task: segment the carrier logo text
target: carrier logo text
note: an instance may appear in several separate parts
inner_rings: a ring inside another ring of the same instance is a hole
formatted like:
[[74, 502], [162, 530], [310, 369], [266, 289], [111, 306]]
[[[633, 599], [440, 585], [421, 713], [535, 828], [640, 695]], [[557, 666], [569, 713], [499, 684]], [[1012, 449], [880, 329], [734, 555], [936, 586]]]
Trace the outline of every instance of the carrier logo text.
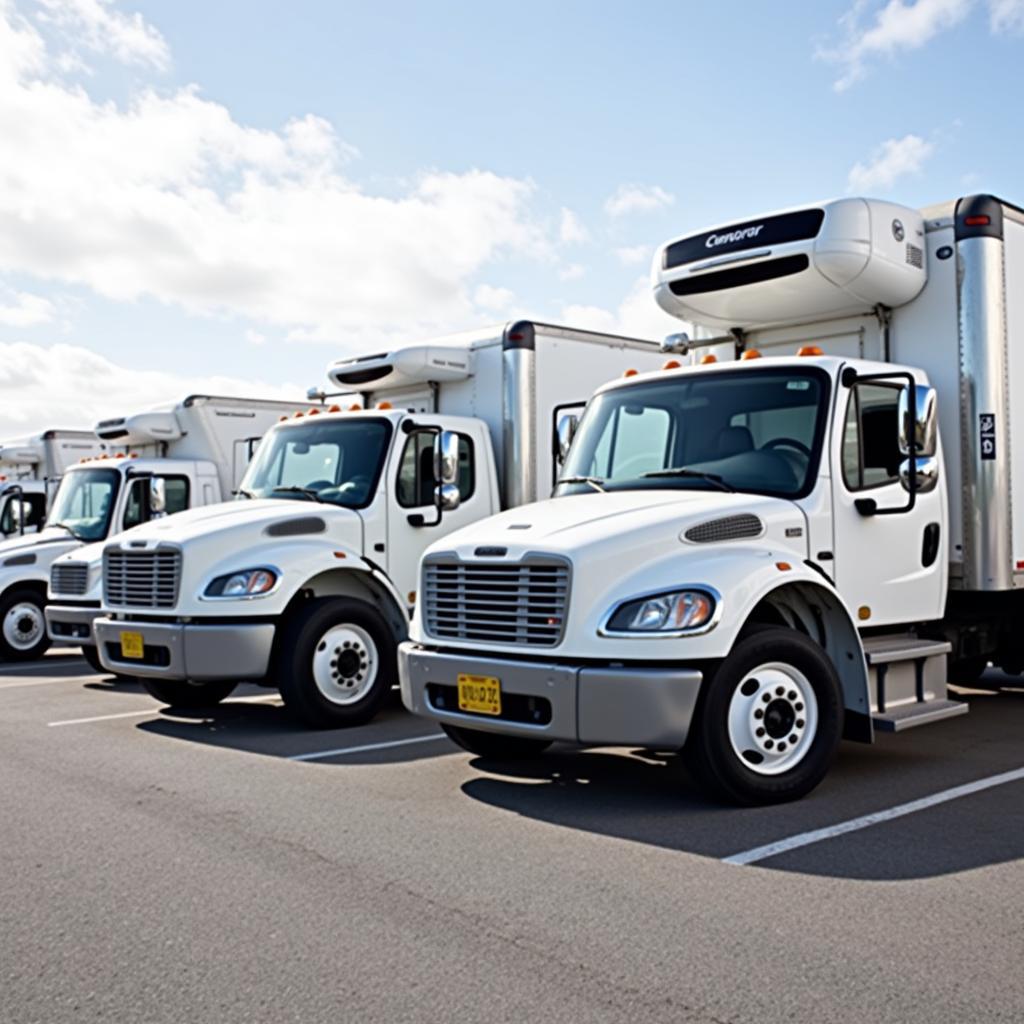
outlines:
[[765, 226], [762, 224], [737, 230], [722, 234], [713, 234], [708, 237], [705, 242], [705, 246], [710, 249], [722, 245], [755, 238]]

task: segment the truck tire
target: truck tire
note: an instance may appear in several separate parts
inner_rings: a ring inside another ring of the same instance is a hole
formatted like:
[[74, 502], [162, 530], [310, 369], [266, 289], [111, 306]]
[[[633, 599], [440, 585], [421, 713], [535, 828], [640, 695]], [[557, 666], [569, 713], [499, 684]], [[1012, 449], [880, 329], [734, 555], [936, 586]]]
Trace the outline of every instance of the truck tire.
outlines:
[[219, 703], [231, 694], [238, 684], [237, 681], [221, 680], [194, 682], [187, 680], [165, 680], [139, 677], [138, 682], [151, 696], [165, 705], [185, 709], [196, 709], [210, 707]]
[[102, 664], [100, 660], [98, 651], [96, 645], [88, 644], [82, 646], [81, 651], [84, 659], [96, 674], [112, 674]]
[[539, 755], [551, 745], [549, 741], [497, 734], [443, 724], [442, 728], [451, 740], [467, 752], [486, 758], [500, 761], [523, 760]]
[[699, 783], [715, 796], [740, 805], [762, 805], [798, 799], [812, 790], [826, 775], [837, 752], [842, 732], [844, 706], [841, 687], [834, 667], [822, 648], [804, 635], [790, 629], [774, 627], [753, 632], [740, 639], [705, 684], [684, 753], [689, 766]]
[[308, 728], [325, 729], [362, 725], [373, 718], [397, 682], [397, 643], [391, 629], [376, 608], [363, 601], [350, 598], [322, 598], [309, 601], [299, 607], [285, 624], [277, 663], [278, 687], [288, 710]]
[[10, 591], [0, 601], [0, 660], [13, 661], [25, 661], [40, 658], [50, 646], [50, 640], [47, 633], [44, 612], [44, 599], [34, 590], [23, 588]]

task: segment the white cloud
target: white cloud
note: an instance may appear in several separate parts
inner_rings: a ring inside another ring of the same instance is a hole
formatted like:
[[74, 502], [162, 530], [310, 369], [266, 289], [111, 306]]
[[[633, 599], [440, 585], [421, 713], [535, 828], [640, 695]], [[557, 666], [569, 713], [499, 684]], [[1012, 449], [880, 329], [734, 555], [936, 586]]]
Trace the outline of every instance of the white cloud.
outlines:
[[660, 340], [668, 334], [686, 329], [687, 325], [665, 313], [654, 301], [649, 278], [645, 276], [635, 280], [629, 292], [615, 310], [591, 305], [570, 305], [563, 308], [562, 315], [563, 321], [583, 328], [656, 340]]
[[578, 263], [574, 263], [566, 266], [558, 272], [559, 280], [566, 281], [573, 281], [582, 279], [586, 274], [587, 270], [584, 265]]
[[82, 65], [75, 52], [74, 47], [82, 47], [95, 53], [109, 55], [124, 63], [146, 65], [162, 70], [170, 66], [170, 54], [166, 41], [157, 29], [144, 20], [140, 13], [123, 13], [115, 7], [113, 0], [35, 0], [44, 9], [39, 15], [39, 21], [63, 29], [72, 39], [71, 60], [65, 63], [65, 70], [81, 70]]
[[489, 312], [500, 314], [507, 313], [514, 305], [516, 301], [516, 296], [511, 290], [507, 288], [481, 284], [476, 289], [474, 293], [474, 301], [476, 305]]
[[623, 184], [604, 202], [605, 212], [612, 217], [619, 217], [633, 213], [649, 212], [672, 205], [676, 201], [674, 196], [658, 186], [647, 186], [632, 184]]
[[1024, 33], [1024, 0], [989, 0], [990, 25], [992, 32], [1005, 32]]
[[225, 394], [301, 401], [306, 387], [288, 383], [272, 385], [223, 376], [204, 377], [134, 369], [119, 365], [82, 347], [60, 344], [49, 347], [24, 342], [0, 344], [0, 392], [5, 396], [0, 408], [0, 437], [21, 436], [28, 432], [53, 427], [90, 428], [100, 419], [140, 410], [162, 402], [180, 399], [192, 393]]
[[266, 335], [253, 329], [250, 328], [245, 331], [245, 339], [250, 345], [257, 346], [262, 346], [266, 343], [267, 339]]
[[900, 52], [920, 48], [937, 35], [962, 21], [971, 10], [974, 0], [890, 0], [883, 6], [874, 8], [874, 17], [865, 25], [862, 18], [869, 5], [863, 0], [857, 0], [852, 8], [839, 19], [844, 38], [836, 47], [819, 49], [818, 56], [842, 65], [844, 70], [835, 83], [836, 91], [844, 91], [863, 77], [872, 58], [893, 56]]
[[890, 190], [898, 179], [909, 174], [919, 174], [925, 162], [934, 152], [933, 144], [914, 134], [909, 134], [899, 139], [889, 139], [874, 150], [869, 161], [865, 163], [858, 162], [851, 168], [848, 178], [848, 193], [865, 193]]
[[32, 327], [52, 322], [56, 312], [53, 303], [44, 297], [23, 292], [10, 293], [6, 300], [0, 293], [0, 325], [18, 328]]
[[[0, 269], [88, 287], [115, 302], [151, 297], [201, 315], [237, 314], [295, 337], [344, 343], [348, 350], [391, 334], [431, 333], [478, 321], [484, 313], [472, 301], [477, 277], [493, 260], [510, 255], [548, 262], [555, 248], [549, 227], [533, 208], [534, 184], [482, 170], [425, 173], [396, 194], [373, 194], [348, 177], [348, 166], [356, 154], [324, 119], [311, 115], [294, 119], [277, 131], [249, 127], [193, 87], [174, 91], [137, 90], [124, 105], [93, 100], [83, 86], [66, 84], [57, 69], [56, 45], [16, 12], [11, 0], [0, 1]], [[79, 23], [84, 36], [111, 17], [119, 54], [148, 52], [109, 4], [80, 0], [47, 7], [53, 33]]]
[[559, 240], [564, 244], [578, 244], [587, 242], [590, 236], [588, 231], [573, 211], [563, 207], [560, 213]]
[[650, 247], [646, 245], [637, 245], [635, 246], [623, 247], [616, 249], [616, 254], [620, 262], [624, 265], [629, 266], [641, 264], [649, 260], [651, 253]]

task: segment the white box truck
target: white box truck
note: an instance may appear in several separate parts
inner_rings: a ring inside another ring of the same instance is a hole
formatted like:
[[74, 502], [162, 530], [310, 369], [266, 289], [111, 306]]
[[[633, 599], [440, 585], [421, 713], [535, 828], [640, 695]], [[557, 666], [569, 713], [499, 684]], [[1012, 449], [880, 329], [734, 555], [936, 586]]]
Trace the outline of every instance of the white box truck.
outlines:
[[476, 523], [426, 550], [411, 638], [400, 649], [401, 692], [408, 709], [440, 723], [459, 744], [482, 755], [533, 756], [553, 741], [682, 750], [699, 779], [731, 802], [764, 803], [800, 797], [824, 778], [842, 735], [869, 743], [878, 730], [898, 731], [963, 714], [968, 706], [947, 695], [947, 678], [968, 683], [991, 661], [1013, 674], [1024, 669], [1024, 497], [1013, 493], [1024, 479], [1024, 412], [1012, 402], [1024, 392], [1024, 211], [991, 196], [975, 195], [921, 211], [853, 197], [761, 216], [688, 235], [662, 246], [653, 265], [657, 302], [671, 314], [710, 326], [711, 337], [673, 345], [691, 365], [622, 379], [599, 390], [582, 415], [555, 498]]
[[506, 508], [534, 501], [553, 487], [555, 421], [566, 405], [582, 405], [595, 387], [629, 367], [648, 368], [664, 361], [657, 344], [525, 321], [335, 362], [327, 371], [332, 382], [355, 398], [279, 424], [264, 441], [241, 485], [243, 500], [147, 524], [105, 545], [103, 617], [94, 623], [101, 661], [112, 672], [137, 675], [153, 696], [170, 705], [198, 706], [224, 699], [241, 680], [276, 686], [297, 718], [313, 727], [345, 726], [369, 720], [397, 681], [396, 648], [407, 634], [420, 554], [433, 539]]
[[[191, 396], [178, 403], [97, 424], [94, 436], [108, 450], [65, 469], [41, 532], [0, 543], [0, 660], [24, 660], [39, 657], [50, 644], [44, 615], [51, 566], [63, 555], [156, 515], [221, 500], [240, 479], [256, 441], [293, 404], [261, 400]], [[66, 606], [78, 604], [73, 614], [86, 622], [90, 614], [88, 591], [94, 583], [80, 563], [64, 564], [54, 592]]]
[[51, 429], [32, 436], [0, 443], [0, 537], [5, 538], [38, 532], [45, 519], [48, 504], [56, 489], [63, 472], [82, 458], [101, 453], [105, 445], [90, 431]]

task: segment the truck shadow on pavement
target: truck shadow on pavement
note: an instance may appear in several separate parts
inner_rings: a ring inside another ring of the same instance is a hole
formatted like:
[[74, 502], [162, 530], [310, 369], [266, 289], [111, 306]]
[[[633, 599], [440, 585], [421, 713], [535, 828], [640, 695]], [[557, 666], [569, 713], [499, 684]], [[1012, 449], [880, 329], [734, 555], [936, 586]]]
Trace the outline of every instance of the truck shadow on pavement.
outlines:
[[[252, 696], [267, 697], [267, 690], [236, 694], [237, 698], [208, 708], [192, 710], [154, 706], [154, 718], [137, 724], [136, 729], [168, 738], [281, 759], [291, 759], [301, 755], [328, 754], [305, 763], [311, 766], [338, 767], [346, 765], [397, 764], [420, 761], [451, 753], [454, 747], [438, 730], [408, 714], [402, 706], [397, 689], [371, 724], [346, 729], [310, 730], [297, 723], [283, 705], [252, 702]], [[436, 733], [437, 742], [405, 742]]]
[[[885, 809], [1024, 765], [1020, 737], [1024, 729], [1024, 691], [1015, 679], [1011, 689], [971, 690], [969, 716], [907, 734], [881, 736], [873, 747], [844, 743], [828, 778], [804, 800], [772, 807], [740, 808], [717, 804], [695, 787], [679, 756], [627, 750], [554, 748], [534, 761], [500, 764], [477, 757], [470, 764], [481, 775], [463, 784], [463, 792], [472, 799], [537, 821], [718, 859]], [[1017, 860], [1024, 855], [1024, 782], [1015, 782], [963, 797], [893, 820], [797, 849], [761, 862], [757, 868], [872, 881], [923, 879]]]

